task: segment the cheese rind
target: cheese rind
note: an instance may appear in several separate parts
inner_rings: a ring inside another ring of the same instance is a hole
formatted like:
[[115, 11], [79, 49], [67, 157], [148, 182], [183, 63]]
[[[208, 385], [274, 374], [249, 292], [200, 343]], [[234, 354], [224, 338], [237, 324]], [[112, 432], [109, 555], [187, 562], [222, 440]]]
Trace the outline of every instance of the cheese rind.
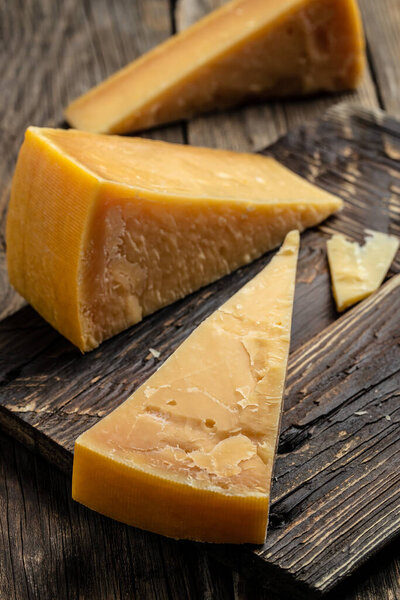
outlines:
[[355, 242], [350, 242], [341, 234], [335, 234], [327, 242], [327, 250], [331, 276], [333, 293], [338, 311], [342, 311], [370, 295], [381, 286], [399, 247], [399, 238], [376, 231], [367, 230], [366, 242], [362, 247]]
[[192, 147], [140, 139], [98, 135], [71, 130], [29, 128], [18, 161], [13, 181], [7, 224], [7, 254], [9, 278], [13, 286], [50, 323], [83, 351], [90, 350], [106, 339], [139, 321], [145, 316], [240, 267], [280, 244], [287, 232], [294, 228], [301, 230], [318, 223], [343, 205], [340, 199], [317, 188], [286, 169], [272, 158]]
[[263, 543], [265, 536], [273, 462], [279, 429], [289, 344], [299, 237], [298, 232], [290, 232], [282, 247], [266, 268], [201, 324], [155, 373], [122, 405], [77, 439], [75, 446], [73, 477], [73, 498], [91, 508], [128, 524], [173, 537], [213, 542], [244, 543]]
[[224, 109], [248, 100], [293, 95], [310, 94], [320, 91], [336, 91], [355, 87], [360, 80], [364, 63], [364, 41], [360, 16], [356, 0], [232, 0], [191, 27], [155, 48], [73, 102], [65, 111], [66, 118], [74, 127], [100, 133], [124, 133], [190, 117], [196, 114], [214, 109]]
[[99, 183], [93, 174], [81, 169], [38, 133], [37, 129], [31, 128], [26, 132], [25, 141], [20, 151], [13, 181], [7, 220], [7, 265], [10, 282], [23, 297], [50, 323], [79, 347], [84, 347], [79, 295], [80, 259], [82, 250], [85, 246], [88, 227], [96, 201]]

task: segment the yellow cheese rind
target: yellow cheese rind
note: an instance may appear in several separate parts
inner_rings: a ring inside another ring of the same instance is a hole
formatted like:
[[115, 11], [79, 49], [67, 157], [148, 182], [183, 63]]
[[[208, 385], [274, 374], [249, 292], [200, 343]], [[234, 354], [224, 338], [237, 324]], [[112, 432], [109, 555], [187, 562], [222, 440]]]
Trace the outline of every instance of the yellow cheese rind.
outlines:
[[24, 143], [20, 151], [13, 181], [7, 220], [6, 238], [7, 242], [7, 264], [10, 283], [44, 318], [80, 349], [85, 349], [85, 343], [80, 303], [78, 282], [80, 270], [80, 262], [99, 186], [96, 177], [84, 170], [45, 139], [37, 128], [27, 129]]
[[66, 118], [76, 128], [102, 133], [125, 133], [191, 117], [196, 114], [215, 109], [223, 109], [254, 99], [315, 93], [319, 91], [336, 91], [353, 88], [358, 84], [364, 67], [364, 41], [360, 14], [355, 0], [233, 0], [181, 33], [176, 35], [130, 64], [73, 102], [65, 111]]
[[355, 242], [350, 242], [341, 234], [335, 234], [327, 242], [327, 252], [331, 275], [333, 293], [338, 312], [342, 311], [370, 295], [380, 287], [387, 273], [399, 247], [400, 240], [394, 236], [375, 231], [367, 230], [366, 242], [362, 247]]
[[[260, 543], [264, 542], [268, 507], [268, 500], [266, 496], [258, 495], [242, 497], [225, 494], [219, 492], [200, 489], [145, 472], [104, 456], [77, 442], [74, 451], [74, 471], [72, 493], [74, 499], [100, 513], [121, 522], [176, 539], [187, 538], [198, 541], [209, 541], [221, 543], [242, 543], [250, 541]], [[188, 529], [186, 536], [184, 529], [187, 523]]]
[[141, 139], [105, 136], [72, 130], [29, 128], [22, 148], [13, 181], [7, 228], [7, 252], [9, 277], [13, 286], [48, 321], [83, 351], [91, 350], [106, 339], [139, 321], [145, 316], [238, 268], [280, 244], [287, 232], [294, 228], [302, 230], [320, 222], [343, 205], [340, 199], [310, 184], [269, 157], [193, 147]]
[[274, 455], [278, 437], [290, 336], [299, 235], [296, 231], [289, 233], [281, 249], [266, 268], [202, 323], [154, 374], [122, 405], [77, 439], [75, 447], [73, 478], [73, 498], [87, 506], [123, 522], [169, 536], [210, 542], [259, 543], [264, 542]]

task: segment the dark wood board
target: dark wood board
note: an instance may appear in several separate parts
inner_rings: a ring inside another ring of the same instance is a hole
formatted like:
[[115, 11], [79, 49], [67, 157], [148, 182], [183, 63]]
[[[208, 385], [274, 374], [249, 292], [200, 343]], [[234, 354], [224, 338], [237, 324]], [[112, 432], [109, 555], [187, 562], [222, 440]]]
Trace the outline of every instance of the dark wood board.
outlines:
[[[294, 170], [347, 200], [344, 212], [303, 235], [297, 282], [291, 357], [279, 455], [276, 466], [269, 533], [265, 547], [212, 548], [222, 558], [259, 577], [266, 586], [271, 580], [285, 596], [309, 598], [331, 588], [399, 531], [400, 492], [398, 482], [400, 452], [398, 398], [399, 387], [400, 277], [395, 277], [376, 294], [338, 319], [331, 297], [324, 244], [331, 231], [342, 231], [355, 239], [361, 239], [365, 226], [400, 234], [400, 123], [379, 111], [374, 112], [342, 106], [332, 110], [321, 120], [297, 129], [266, 151]], [[64, 469], [71, 469], [73, 441], [79, 434], [121, 402], [161, 364], [147, 350], [157, 347], [163, 361], [197, 324], [269, 261], [270, 255], [150, 317], [102, 346], [84, 357], [27, 306], [0, 323], [0, 421], [4, 429]], [[400, 272], [398, 256], [391, 274]]]
[[[17, 442], [0, 432], [0, 599], [14, 600], [274, 600], [270, 592], [262, 589], [254, 578], [246, 578], [217, 561], [203, 545], [176, 541], [143, 532], [103, 517], [74, 502], [70, 493], [70, 477], [54, 467], [41, 457], [28, 451]], [[395, 600], [400, 597], [400, 583], [398, 566], [400, 559], [400, 549], [394, 541], [365, 565], [344, 585], [334, 589], [332, 600]]]

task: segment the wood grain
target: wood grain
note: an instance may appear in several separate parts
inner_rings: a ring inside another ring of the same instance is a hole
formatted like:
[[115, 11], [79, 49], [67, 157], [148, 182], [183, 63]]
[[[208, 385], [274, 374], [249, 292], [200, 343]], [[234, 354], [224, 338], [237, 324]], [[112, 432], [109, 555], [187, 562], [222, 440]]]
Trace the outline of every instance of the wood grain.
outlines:
[[371, 70], [375, 81], [381, 106], [394, 115], [400, 115], [400, 63], [399, 59], [400, 53], [400, 3], [396, 0], [381, 0], [379, 4], [379, 10], [377, 10], [377, 4], [375, 0], [360, 0], [360, 6], [364, 20], [367, 38]]
[[[12, 600], [116, 600], [275, 600], [270, 592], [263, 590], [254, 578], [245, 579], [212, 557], [202, 545], [170, 540], [145, 532], [141, 532], [100, 516], [73, 502], [70, 495], [70, 478], [57, 470], [42, 458], [27, 451], [15, 441], [0, 433], [0, 597]], [[400, 597], [400, 551], [397, 543], [392, 543], [340, 588], [335, 588], [332, 600], [396, 600]]]
[[[366, 226], [398, 234], [400, 230], [399, 161], [384, 149], [395, 144], [400, 134], [400, 123], [381, 111], [372, 112], [343, 106], [337, 107], [319, 121], [305, 125], [265, 151], [319, 185], [342, 196], [346, 202], [345, 210], [319, 227], [302, 235], [295, 303], [292, 353], [288, 376], [288, 401], [283, 421], [279, 457], [276, 468], [269, 538], [264, 549], [221, 549], [222, 557], [249, 573], [260, 576], [266, 586], [272, 576], [282, 593], [303, 599], [329, 589], [400, 530], [392, 512], [400, 509], [399, 485], [396, 489], [399, 418], [396, 414], [400, 364], [399, 339], [392, 336], [400, 330], [400, 274], [390, 280], [382, 290], [338, 320], [331, 297], [324, 242], [332, 231], [341, 231], [354, 239], [361, 239]], [[129, 396], [189, 334], [193, 328], [267, 263], [271, 254], [161, 311], [83, 357], [28, 306], [0, 323], [0, 423], [11, 434], [66, 470], [71, 468], [73, 443], [77, 436]], [[149, 353], [150, 346], [161, 351], [160, 362]], [[400, 271], [397, 258], [392, 273]]]
[[[361, 557], [400, 531], [400, 275], [396, 275], [369, 299], [342, 317], [294, 354], [291, 358], [287, 381], [287, 401], [281, 430], [279, 456], [276, 465], [276, 478], [272, 495], [274, 520], [280, 527], [271, 533], [260, 555], [296, 575], [296, 579], [311, 583], [322, 592], [331, 587], [339, 570], [349, 572]], [[303, 558], [293, 544], [295, 537], [301, 537]], [[345, 555], [339, 565], [335, 555], [339, 548]], [[324, 568], [321, 572], [320, 555], [324, 556]]]
[[[0, 434], [0, 539], [9, 541], [7, 547], [1, 545], [0, 598], [51, 600], [71, 600], [75, 598], [91, 600], [127, 598], [167, 600], [173, 598], [212, 598], [218, 600], [227, 600], [232, 597], [232, 580], [229, 569], [217, 567], [214, 561], [207, 557], [203, 548], [194, 544], [183, 544], [131, 528], [94, 514], [70, 500], [70, 479], [51, 468], [43, 459], [37, 458], [15, 446], [4, 436]], [[15, 510], [16, 505], [23, 507], [21, 512]], [[9, 580], [3, 576], [7, 573], [11, 574]], [[14, 477], [15, 469], [21, 477]]]
[[[102, 600], [120, 598], [158, 599], [162, 598], [272, 600], [271, 591], [263, 592], [256, 578], [245, 579], [215, 563], [201, 546], [178, 543], [117, 524], [75, 505], [70, 498], [70, 478], [58, 472], [39, 457], [31, 455], [13, 441], [0, 434], [0, 597], [33, 600], [84, 598]], [[187, 10], [196, 9], [199, 16], [214, 6], [210, 0], [178, 0], [177, 8], [187, 14], [170, 15], [175, 0], [13, 0], [0, 0], [0, 74], [3, 89], [0, 98], [0, 217], [0, 317], [15, 312], [24, 302], [8, 287], [4, 256], [4, 227], [11, 177], [23, 132], [28, 125], [62, 125], [62, 106], [86, 89], [168, 35], [180, 20], [180, 27], [194, 19]], [[310, 157], [304, 158], [305, 134], [297, 133], [291, 138], [296, 150], [292, 153], [279, 144], [274, 148], [289, 165], [355, 201], [360, 189], [368, 201], [383, 197], [386, 216], [378, 227], [397, 227], [392, 218], [400, 193], [397, 164], [400, 158], [399, 133], [391, 122], [375, 129], [368, 116], [342, 131], [341, 125], [347, 120], [339, 118], [334, 136], [339, 130], [342, 148], [335, 163], [336, 150], [331, 151], [329, 133], [320, 148], [321, 157], [314, 161], [312, 148], [308, 147]], [[284, 134], [289, 126], [319, 114], [328, 105], [342, 100], [347, 95], [299, 102], [273, 103], [196, 120], [190, 126], [190, 142], [205, 145], [257, 150]], [[47, 375], [54, 378], [58, 392], [63, 382], [55, 377], [74, 377], [74, 363], [59, 376], [54, 366], [61, 357], [73, 359], [73, 350], [27, 307], [0, 329], [0, 368], [2, 387], [19, 378], [32, 378], [32, 395], [44, 388]], [[359, 1], [366, 25], [371, 70], [358, 97], [360, 104], [383, 107], [394, 113], [399, 112], [399, 0]], [[397, 600], [400, 596], [400, 557], [396, 541], [329, 595], [332, 600]], [[310, 323], [314, 307], [305, 300], [318, 286], [324, 288], [317, 317], [324, 326], [337, 317], [330, 296], [323, 245], [315, 245], [321, 232], [313, 232], [309, 247], [302, 254], [303, 271], [297, 288], [295, 340], [305, 341], [303, 324]], [[69, 452], [33, 430], [29, 422], [41, 414], [16, 413], [3, 407], [1, 417], [3, 425], [30, 446], [65, 466], [70, 464]], [[185, 127], [178, 126], [148, 133], [152, 137], [180, 141], [186, 139]], [[66, 404], [54, 418], [62, 441], [63, 419], [74, 419]], [[356, 142], [357, 135], [367, 142], [359, 172]], [[98, 416], [85, 405], [80, 416], [89, 423]], [[137, 361], [134, 348], [125, 358], [126, 379], [129, 383], [129, 361]], [[348, 227], [359, 239], [362, 224], [353, 228], [346, 219], [339, 225]], [[174, 327], [184, 336], [187, 322], [178, 319]], [[43, 351], [42, 372], [34, 373], [35, 363]], [[327, 172], [321, 173], [321, 159], [331, 161]], [[99, 381], [100, 396], [107, 391], [106, 381]], [[149, 358], [144, 375], [156, 367]], [[380, 206], [373, 204], [370, 211], [380, 215]], [[346, 154], [350, 156], [351, 169], [346, 169]], [[49, 419], [48, 407], [42, 406], [44, 417]], [[111, 386], [114, 396], [118, 396], [118, 386]], [[28, 407], [22, 395], [22, 412]], [[119, 393], [127, 394], [123, 381]], [[255, 558], [250, 554], [253, 576]], [[324, 235], [336, 226], [331, 222]], [[46, 359], [53, 368], [46, 370]], [[378, 155], [378, 171], [374, 174]]]

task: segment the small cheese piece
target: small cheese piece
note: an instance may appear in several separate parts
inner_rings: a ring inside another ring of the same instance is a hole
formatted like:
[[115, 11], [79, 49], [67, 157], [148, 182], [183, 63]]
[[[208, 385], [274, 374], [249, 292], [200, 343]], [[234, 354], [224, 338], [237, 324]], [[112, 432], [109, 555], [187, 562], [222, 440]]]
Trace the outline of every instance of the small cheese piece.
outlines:
[[368, 296], [380, 287], [395, 256], [399, 246], [399, 238], [376, 231], [367, 230], [368, 237], [364, 246], [349, 241], [341, 234], [335, 234], [327, 243], [327, 249], [333, 292], [338, 312], [342, 311]]
[[76, 128], [99, 133], [121, 133], [138, 130], [173, 121], [189, 118], [196, 114], [215, 109], [224, 109], [250, 100], [311, 94], [321, 91], [337, 91], [356, 87], [360, 79], [364, 63], [364, 41], [359, 11], [355, 0], [233, 0], [181, 33], [176, 35], [130, 64], [73, 102], [65, 111], [66, 118]]
[[299, 238], [298, 231], [289, 233], [282, 248], [266, 268], [202, 323], [154, 374], [123, 404], [76, 440], [72, 485], [74, 499], [101, 513], [128, 524], [175, 538], [186, 538], [209, 542], [262, 543], [265, 538], [273, 463], [279, 429], [289, 344]]
[[13, 286], [50, 323], [83, 351], [90, 350], [106, 339], [137, 322], [143, 317], [217, 279], [280, 244], [288, 231], [313, 226], [341, 207], [341, 200], [315, 187], [286, 169], [273, 159], [255, 155], [197, 148], [148, 140], [99, 135], [70, 130], [29, 128], [20, 153], [13, 182], [7, 225], [7, 252], [9, 277]]

